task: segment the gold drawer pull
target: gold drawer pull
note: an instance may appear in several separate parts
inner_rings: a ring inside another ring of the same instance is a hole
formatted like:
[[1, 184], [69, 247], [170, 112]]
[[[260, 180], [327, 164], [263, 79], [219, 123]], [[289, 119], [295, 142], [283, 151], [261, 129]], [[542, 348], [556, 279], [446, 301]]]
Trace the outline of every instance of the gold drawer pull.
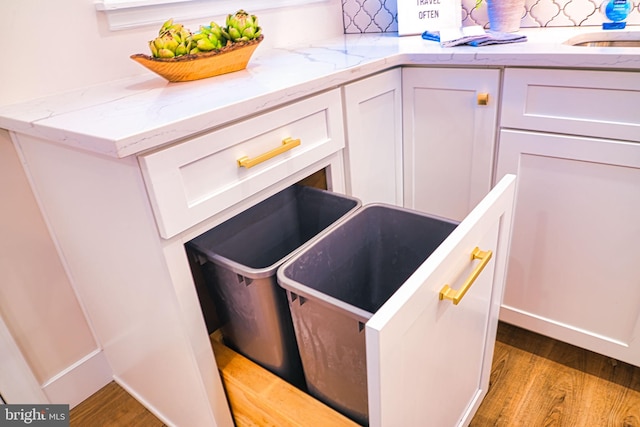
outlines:
[[479, 93], [477, 96], [477, 104], [480, 105], [488, 105], [489, 103], [489, 94], [487, 93]]
[[248, 156], [244, 156], [238, 159], [237, 162], [239, 167], [244, 167], [249, 168], [270, 159], [291, 149], [300, 145], [301, 143], [300, 139], [293, 139], [289, 137], [282, 140], [282, 145], [276, 148], [265, 153], [259, 155], [254, 158], [250, 159]]
[[471, 254], [471, 261], [478, 259], [481, 261], [476, 267], [458, 291], [453, 290], [448, 284], [444, 285], [439, 294], [439, 300], [448, 299], [452, 300], [454, 305], [457, 305], [470, 288], [480, 274], [489, 262], [492, 256], [492, 250], [482, 251], [477, 247], [475, 247]]

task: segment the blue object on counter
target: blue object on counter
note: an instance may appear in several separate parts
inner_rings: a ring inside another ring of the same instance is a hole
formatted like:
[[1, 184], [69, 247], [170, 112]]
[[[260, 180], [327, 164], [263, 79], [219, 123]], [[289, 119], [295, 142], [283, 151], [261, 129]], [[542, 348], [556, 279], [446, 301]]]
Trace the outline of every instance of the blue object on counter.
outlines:
[[611, 29], [624, 29], [626, 26], [626, 19], [631, 11], [631, 4], [630, 0], [610, 0], [602, 3], [601, 9], [608, 21], [603, 22], [602, 27], [604, 30]]
[[422, 39], [439, 42], [442, 47], [451, 47], [463, 45], [467, 45], [476, 47], [499, 44], [515, 43], [527, 41], [527, 36], [518, 34], [501, 32], [488, 30], [483, 34], [464, 37], [458, 39], [441, 42], [439, 32], [435, 31], [434, 32], [426, 31], [422, 33]]

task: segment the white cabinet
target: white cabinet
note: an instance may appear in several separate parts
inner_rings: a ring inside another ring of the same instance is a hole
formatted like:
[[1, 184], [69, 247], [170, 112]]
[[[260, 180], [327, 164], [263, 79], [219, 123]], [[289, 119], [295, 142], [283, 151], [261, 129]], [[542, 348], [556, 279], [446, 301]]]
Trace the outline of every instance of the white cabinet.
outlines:
[[640, 80], [638, 72], [624, 72], [568, 70], [515, 69], [507, 68], [505, 73], [501, 120], [501, 127], [535, 130], [536, 131], [588, 136], [640, 142], [640, 116], [637, 111], [640, 100]]
[[[504, 178], [472, 211], [426, 261], [366, 324], [366, 338], [370, 425], [387, 427], [404, 426], [463, 426], [469, 423], [488, 390], [490, 374], [508, 250], [515, 177], [510, 176]], [[439, 297], [446, 283], [458, 293], [468, 284], [473, 284], [457, 304]], [[488, 252], [482, 256], [487, 262], [472, 257], [475, 247]], [[488, 250], [494, 255], [489, 259]]]
[[369, 204], [308, 248], [309, 252], [285, 263], [278, 273], [279, 282], [288, 290], [289, 302], [309, 389], [313, 395], [355, 419], [374, 427], [466, 426], [487, 392], [504, 281], [516, 178], [508, 175], [484, 198], [460, 224], [449, 222], [444, 226], [426, 215], [418, 220], [407, 209], [385, 210], [386, 205]]
[[401, 68], [391, 70], [344, 86], [345, 111], [347, 140], [346, 158], [347, 170], [347, 188], [350, 194], [360, 199], [364, 203], [382, 202], [402, 206], [403, 191], [402, 172], [402, 117]]
[[[139, 157], [161, 235], [169, 238], [228, 207], [239, 203], [320, 160], [342, 150], [345, 146], [340, 93], [337, 89], [283, 107], [187, 141]], [[342, 174], [338, 169], [333, 172]]]
[[[241, 211], [321, 169], [326, 170], [328, 188], [344, 193], [342, 104], [339, 90], [333, 90], [265, 113], [230, 126], [212, 130], [201, 136], [185, 140], [140, 156], [118, 159], [72, 148], [23, 134], [12, 135], [20, 149], [33, 186], [74, 284], [117, 382], [167, 425], [206, 427], [233, 425], [227, 400], [215, 363], [184, 245], [188, 241]], [[288, 137], [302, 140], [300, 145], [249, 168], [238, 166], [238, 158], [263, 159], [261, 153], [276, 154], [270, 151]]]
[[[329, 189], [345, 192], [342, 105], [338, 90], [332, 90], [222, 128], [134, 157], [117, 159], [61, 145], [23, 134], [14, 134], [33, 186], [66, 265], [117, 382], [169, 426], [229, 426], [233, 424], [225, 394], [216, 367], [185, 250], [185, 243], [247, 208], [320, 169], [326, 170]], [[366, 326], [371, 424], [387, 427], [421, 425], [432, 418], [435, 425], [467, 424], [487, 390], [508, 246], [514, 179], [509, 176], [484, 200], [472, 198], [477, 207], [469, 215], [472, 191], [466, 183], [465, 219]], [[457, 291], [482, 261], [471, 257], [475, 247], [494, 254], [458, 306], [438, 295], [446, 283]], [[288, 138], [301, 139], [301, 144], [281, 154], [272, 152], [272, 144]], [[250, 168], [237, 166], [242, 157], [263, 159], [266, 150], [268, 159]], [[398, 147], [389, 144], [383, 151], [394, 160], [391, 169], [399, 167]], [[391, 95], [397, 107], [397, 86], [380, 91], [384, 99]], [[388, 190], [398, 198], [398, 173]], [[469, 72], [468, 78], [478, 78], [486, 73]], [[364, 103], [376, 107], [377, 100]]]
[[403, 84], [404, 195], [404, 206], [459, 221], [486, 195], [491, 186], [500, 80], [500, 71], [491, 69], [403, 68]]
[[[635, 365], [640, 366], [640, 280], [636, 269], [640, 260], [640, 220], [640, 143], [620, 140], [640, 141], [640, 116], [636, 113], [640, 100], [640, 81], [636, 73], [626, 73], [520, 69], [506, 70], [502, 130], [500, 136], [497, 178], [507, 173], [518, 174], [512, 244], [501, 320]], [[506, 129], [516, 127], [533, 131]], [[618, 139], [603, 138], [608, 134]], [[562, 134], [570, 133], [595, 137]]]

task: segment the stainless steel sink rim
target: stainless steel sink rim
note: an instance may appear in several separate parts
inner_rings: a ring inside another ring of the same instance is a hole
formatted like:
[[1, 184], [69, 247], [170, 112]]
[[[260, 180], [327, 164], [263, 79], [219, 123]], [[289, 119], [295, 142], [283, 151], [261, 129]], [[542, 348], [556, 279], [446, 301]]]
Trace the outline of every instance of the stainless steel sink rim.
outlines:
[[574, 46], [599, 47], [640, 47], [640, 40], [599, 40], [597, 41], [589, 41], [572, 44]]
[[615, 47], [635, 48], [640, 47], [640, 31], [610, 31], [598, 31], [579, 35], [571, 38], [565, 41], [564, 44], [572, 46], [589, 47], [604, 47], [617, 48]]

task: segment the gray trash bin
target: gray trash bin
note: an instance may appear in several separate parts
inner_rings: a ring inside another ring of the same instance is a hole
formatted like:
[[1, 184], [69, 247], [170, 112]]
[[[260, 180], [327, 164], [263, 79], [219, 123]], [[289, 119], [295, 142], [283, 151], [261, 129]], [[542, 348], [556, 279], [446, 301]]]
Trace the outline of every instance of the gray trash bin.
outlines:
[[363, 207], [281, 266], [277, 273], [279, 285], [286, 289], [307, 385], [310, 394], [359, 423], [368, 425], [366, 357], [364, 324], [415, 271], [446, 238], [459, 223], [380, 203]]
[[354, 198], [307, 186], [293, 185], [186, 243], [186, 248], [202, 260], [201, 272], [214, 304], [216, 313], [222, 325], [222, 333], [225, 343], [230, 347], [299, 388], [306, 389], [285, 291], [276, 284], [276, 269], [287, 259], [336, 221], [360, 207], [360, 201]]

